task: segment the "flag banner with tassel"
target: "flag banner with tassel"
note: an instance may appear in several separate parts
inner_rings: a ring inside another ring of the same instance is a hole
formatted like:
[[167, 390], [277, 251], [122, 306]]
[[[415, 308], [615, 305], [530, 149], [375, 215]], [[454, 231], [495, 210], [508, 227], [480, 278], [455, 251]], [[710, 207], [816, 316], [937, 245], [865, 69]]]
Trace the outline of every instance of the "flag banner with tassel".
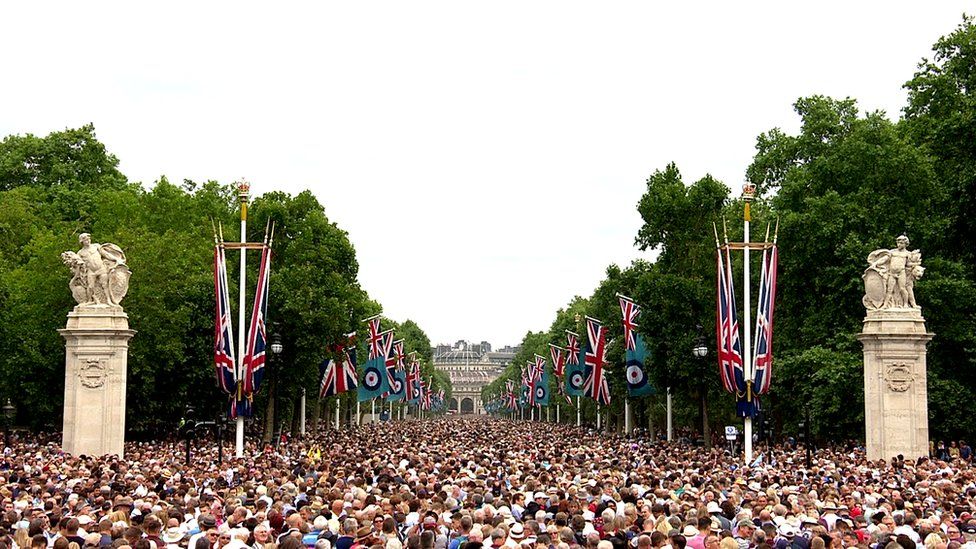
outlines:
[[565, 395], [570, 396], [583, 396], [583, 387], [585, 379], [585, 373], [583, 365], [584, 359], [584, 351], [581, 347], [579, 340], [579, 336], [573, 332], [567, 331], [567, 341], [565, 371]]
[[757, 305], [756, 328], [753, 364], [754, 377], [753, 390], [756, 395], [762, 395], [768, 393], [772, 376], [772, 365], [773, 355], [772, 348], [773, 326], [773, 317], [776, 289], [776, 284], [778, 253], [774, 235], [774, 242], [770, 247], [763, 250], [759, 295], [759, 300]]
[[389, 384], [386, 369], [386, 359], [388, 352], [386, 346], [387, 340], [392, 345], [392, 331], [380, 332], [380, 317], [376, 316], [367, 320], [369, 335], [368, 347], [369, 351], [369, 357], [361, 372], [358, 388], [358, 398], [360, 402], [382, 397], [383, 394], [389, 391]]
[[586, 317], [587, 329], [587, 342], [584, 355], [585, 375], [583, 390], [585, 396], [592, 398], [600, 405], [609, 405], [611, 400], [605, 369], [606, 363], [606, 330], [598, 320]]
[[619, 301], [623, 318], [623, 324], [625, 347], [626, 368], [625, 372], [629, 397], [639, 397], [654, 394], [654, 389], [649, 380], [646, 368], [646, 345], [637, 330], [638, 326], [636, 320], [640, 310], [639, 306], [630, 298], [618, 294]]
[[535, 395], [534, 400], [534, 404], [538, 406], [548, 406], [550, 403], [550, 395], [549, 378], [544, 357], [535, 354], [535, 361], [533, 366], [534, 388]]

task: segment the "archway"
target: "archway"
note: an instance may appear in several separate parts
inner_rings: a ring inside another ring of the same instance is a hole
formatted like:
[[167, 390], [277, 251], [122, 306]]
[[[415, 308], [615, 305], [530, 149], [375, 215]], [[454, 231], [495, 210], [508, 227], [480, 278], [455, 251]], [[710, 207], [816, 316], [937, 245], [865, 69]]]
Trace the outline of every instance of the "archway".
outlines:
[[451, 411], [458, 411], [458, 400], [453, 397], [449, 399], [448, 404], [448, 409]]
[[474, 403], [473, 399], [469, 397], [466, 397], [461, 400], [460, 407], [460, 412], [463, 414], [470, 414], [474, 413]]

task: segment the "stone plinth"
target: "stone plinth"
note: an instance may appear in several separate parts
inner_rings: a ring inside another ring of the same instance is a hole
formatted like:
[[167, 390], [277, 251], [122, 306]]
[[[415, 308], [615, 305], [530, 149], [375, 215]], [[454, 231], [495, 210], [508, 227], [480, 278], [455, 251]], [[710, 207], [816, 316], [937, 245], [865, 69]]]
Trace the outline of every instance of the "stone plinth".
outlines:
[[926, 373], [926, 345], [935, 335], [927, 332], [920, 309], [890, 308], [878, 310], [869, 310], [864, 320], [863, 331], [857, 336], [863, 345], [866, 440], [867, 457], [872, 460], [883, 459], [887, 460], [902, 454], [907, 460], [929, 455]]
[[65, 389], [62, 449], [74, 455], [100, 455], [111, 454], [122, 455], [124, 440], [128, 342], [136, 332], [129, 329], [127, 316], [119, 306], [94, 306], [78, 306], [69, 314], [66, 328], [59, 331], [66, 341]]

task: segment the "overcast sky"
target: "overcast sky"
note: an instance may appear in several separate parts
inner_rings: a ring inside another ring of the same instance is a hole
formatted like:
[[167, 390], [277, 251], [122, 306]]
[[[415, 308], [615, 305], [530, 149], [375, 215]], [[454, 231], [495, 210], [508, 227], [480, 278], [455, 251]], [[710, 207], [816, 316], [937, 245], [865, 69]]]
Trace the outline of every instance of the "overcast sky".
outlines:
[[356, 246], [362, 284], [394, 320], [415, 319], [435, 343], [468, 339], [501, 345], [518, 343], [526, 331], [547, 329], [556, 310], [576, 295], [590, 295], [611, 262], [625, 265], [642, 254], [632, 244], [641, 221], [635, 207], [649, 174], [675, 160], [687, 183], [709, 172], [738, 192], [758, 134], [774, 126], [793, 131], [799, 126], [790, 106], [800, 96], [816, 94], [857, 98], [862, 108], [897, 115], [906, 101], [902, 86], [937, 39], [955, 29], [970, 2], [599, 2], [469, 1], [422, 2], [399, 0], [390, 2], [239, 3], [189, 2], [67, 2], [6, 2], [0, 9], [0, 43], [5, 54], [0, 90], [0, 134], [41, 133], [92, 123], [129, 178], [149, 185], [158, 178], [231, 181], [246, 176], [255, 192], [312, 190]]

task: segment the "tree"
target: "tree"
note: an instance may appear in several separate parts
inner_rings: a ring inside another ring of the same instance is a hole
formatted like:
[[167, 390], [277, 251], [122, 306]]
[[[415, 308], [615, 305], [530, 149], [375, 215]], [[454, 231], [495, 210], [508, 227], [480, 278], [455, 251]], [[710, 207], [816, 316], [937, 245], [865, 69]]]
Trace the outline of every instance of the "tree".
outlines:
[[[939, 335], [930, 347], [929, 370], [932, 379], [967, 379], [967, 385], [973, 382], [971, 375], [952, 366], [973, 361], [972, 332], [973, 286], [960, 265], [952, 260], [955, 245], [945, 239], [953, 230], [953, 220], [946, 214], [947, 190], [938, 177], [931, 156], [881, 113], [860, 114], [854, 101], [815, 96], [798, 100], [795, 107], [802, 121], [801, 132], [793, 137], [775, 129], [758, 137], [756, 158], [747, 171], [750, 180], [771, 195], [771, 204], [780, 221], [780, 262], [776, 317], [774, 394], [806, 394], [806, 401], [819, 408], [812, 413], [833, 425], [852, 425], [858, 411], [837, 401], [834, 391], [861, 376], [852, 365], [861, 363], [861, 349], [854, 336], [860, 331], [864, 310], [859, 297], [864, 294], [861, 276], [869, 250], [891, 246], [895, 236], [905, 232], [925, 254], [927, 272], [916, 288], [931, 329]], [[775, 411], [796, 420], [801, 414], [792, 400], [772, 403]], [[930, 400], [945, 400], [939, 391], [950, 386], [932, 382]], [[960, 322], [961, 331], [944, 324], [946, 320]], [[950, 426], [933, 422], [936, 433]]]
[[959, 26], [950, 34], [941, 38], [934, 44], [934, 58], [921, 60], [914, 77], [905, 84], [908, 94], [908, 103], [904, 110], [905, 117], [903, 127], [912, 141], [923, 146], [935, 158], [934, 168], [951, 199], [943, 204], [950, 216], [947, 237], [956, 244], [946, 251], [949, 257], [963, 259], [974, 272], [973, 251], [976, 247], [976, 121], [976, 26], [972, 17], [965, 16]]

